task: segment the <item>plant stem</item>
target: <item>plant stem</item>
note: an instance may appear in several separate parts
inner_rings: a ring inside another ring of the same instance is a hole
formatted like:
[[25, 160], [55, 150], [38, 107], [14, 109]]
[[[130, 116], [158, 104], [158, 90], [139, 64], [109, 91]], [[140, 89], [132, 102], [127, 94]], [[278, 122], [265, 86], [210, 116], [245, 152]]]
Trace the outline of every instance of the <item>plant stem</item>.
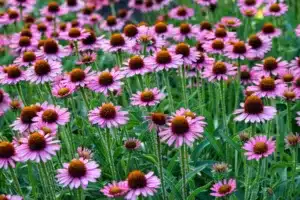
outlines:
[[182, 93], [184, 101], [184, 104], [185, 108], [188, 108], [188, 102], [186, 88], [185, 72], [185, 66], [183, 65], [181, 69], [181, 79], [182, 89]]
[[82, 96], [86, 107], [89, 111], [90, 109], [90, 104], [88, 103], [88, 99], [86, 93], [85, 94], [84, 88], [81, 87], [80, 90]]
[[162, 154], [161, 149], [160, 138], [158, 134], [158, 131], [156, 134], [156, 138], [157, 148], [156, 148], [158, 163], [159, 173], [161, 181], [162, 191], [163, 200], [167, 199], [166, 198], [166, 193], [164, 179], [163, 171], [163, 167]]
[[106, 135], [107, 139], [106, 137], [107, 146], [108, 154], [108, 158], [110, 165], [112, 175], [113, 179], [113, 180], [117, 180], [116, 169], [114, 163], [113, 154], [113, 150], [111, 145], [111, 141], [109, 129], [107, 127], [106, 131]]
[[19, 183], [17, 176], [14, 169], [10, 167], [9, 168], [10, 172], [13, 179], [13, 183], [15, 187], [16, 191], [19, 195], [23, 196], [23, 195], [20, 184]]
[[287, 102], [287, 132], [288, 134], [292, 132], [292, 125], [291, 110], [291, 104], [289, 100]]
[[170, 111], [174, 111], [175, 110], [174, 105], [172, 94], [171, 87], [168, 79], [167, 72], [168, 71], [163, 71], [163, 78], [167, 87], [168, 97], [169, 102], [170, 106]]
[[182, 178], [183, 182], [182, 180], [182, 198], [185, 200], [186, 198], [186, 175], [185, 162], [186, 164], [185, 159], [185, 144], [183, 144], [180, 149], [181, 164]]
[[19, 83], [16, 84], [16, 89], [18, 93], [18, 94], [20, 97], [24, 105], [26, 106], [27, 104], [23, 95], [22, 90]]

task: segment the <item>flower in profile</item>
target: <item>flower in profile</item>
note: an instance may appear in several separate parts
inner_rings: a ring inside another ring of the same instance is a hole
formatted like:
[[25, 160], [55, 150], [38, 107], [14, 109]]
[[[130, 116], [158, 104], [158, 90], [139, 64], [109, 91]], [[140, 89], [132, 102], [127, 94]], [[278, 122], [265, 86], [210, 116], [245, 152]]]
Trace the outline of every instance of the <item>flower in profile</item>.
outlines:
[[0, 199], [7, 200], [23, 200], [23, 197], [22, 196], [14, 195], [10, 195], [6, 194], [8, 195], [1, 194], [0, 197]]
[[300, 25], [298, 25], [295, 30], [296, 36], [299, 37], [300, 37]]
[[118, 70], [112, 68], [110, 72], [108, 69], [105, 70], [101, 72], [98, 72], [98, 74], [90, 76], [87, 81], [87, 86], [89, 89], [99, 93], [103, 93], [104, 95], [108, 96], [110, 92], [112, 93], [116, 90], [120, 90], [123, 84], [123, 83], [121, 80], [124, 76], [122, 72]]
[[254, 83], [255, 79], [256, 81], [256, 76], [252, 69], [251, 68], [251, 71], [247, 65], [243, 65], [241, 66], [240, 67], [240, 80], [243, 85], [246, 85]]
[[197, 116], [196, 113], [193, 112], [189, 109], [181, 108], [175, 112], [175, 116], [179, 115], [180, 116], [184, 116], [188, 118], [191, 118], [195, 124], [196, 122], [198, 126], [202, 127], [206, 126], [207, 123], [203, 120], [205, 120], [205, 118], [201, 116]]
[[118, 33], [113, 33], [115, 34], [112, 34], [109, 40], [105, 40], [103, 41], [103, 45], [102, 47], [104, 51], [114, 53], [112, 52], [117, 52], [121, 51], [126, 52], [130, 52], [133, 45], [134, 45], [133, 41], [127, 40], [126, 41], [122, 34]]
[[240, 11], [243, 15], [244, 16], [250, 18], [254, 17], [257, 13], [258, 11], [258, 9], [254, 7], [248, 7], [250, 8], [246, 7], [242, 7], [241, 6]]
[[243, 132], [239, 134], [239, 138], [243, 144], [244, 143], [247, 142], [250, 138], [249, 134], [247, 132]]
[[147, 106], [153, 106], [159, 103], [165, 96], [158, 88], [148, 89], [147, 87], [144, 91], [140, 91], [135, 94], [131, 97], [131, 104], [135, 106], [142, 106], [140, 107]]
[[161, 49], [154, 53], [154, 55], [145, 59], [145, 62], [150, 66], [152, 66], [153, 70], [158, 71], [164, 70], [175, 69], [182, 65], [183, 63], [182, 56], [178, 54], [173, 53], [172, 51], [168, 51], [167, 49]]
[[257, 64], [255, 65], [257, 66], [253, 67], [253, 71], [257, 73], [260, 77], [263, 76], [269, 76], [273, 75], [276, 76], [281, 74], [286, 71], [286, 70], [288, 66], [288, 62], [281, 59], [280, 57], [278, 58], [277, 59], [271, 56], [264, 59], [262, 64]]
[[56, 177], [58, 181], [58, 183], [63, 185], [63, 187], [64, 187], [68, 186], [70, 189], [82, 187], [84, 189], [87, 187], [89, 182], [95, 182], [99, 178], [101, 174], [101, 170], [99, 169], [98, 165], [95, 161], [91, 160], [88, 160], [81, 158], [77, 159], [75, 159], [71, 160], [71, 162], [63, 164], [63, 168], [57, 170], [58, 175], [57, 173]]
[[38, 44], [36, 39], [35, 38], [31, 38], [27, 36], [20, 36], [18, 41], [17, 39], [11, 40], [10, 48], [15, 52], [15, 53], [20, 54], [26, 51], [34, 51], [36, 49], [37, 45]]
[[259, 136], [255, 136], [251, 138], [250, 138], [248, 142], [244, 144], [243, 149], [246, 150], [245, 155], [247, 156], [247, 160], [252, 160], [254, 159], [258, 161], [259, 160], [265, 157], [267, 157], [274, 153], [275, 149], [275, 141], [274, 141], [270, 138], [271, 139], [267, 139], [267, 136], [261, 135]]
[[268, 121], [272, 119], [273, 119], [276, 114], [276, 108], [269, 106], [264, 106], [263, 101], [258, 97], [254, 95], [253, 95], [246, 97], [245, 103], [241, 103], [241, 109], [234, 110], [234, 114], [237, 115], [234, 119], [236, 121], [245, 121], [246, 123], [250, 122], [251, 123], [258, 123]]
[[29, 67], [29, 66], [33, 65], [34, 62], [39, 59], [35, 53], [36, 52], [30, 51], [26, 51], [24, 52], [18, 57], [14, 60], [14, 64], [18, 65], [19, 66]]
[[65, 83], [66, 84], [71, 83], [69, 84], [74, 84], [76, 86], [84, 87], [89, 83], [88, 79], [93, 75], [93, 72], [89, 72], [91, 71], [91, 67], [88, 67], [84, 69], [84, 70], [80, 68], [73, 68], [72, 71], [67, 74], [67, 77]]
[[42, 127], [46, 126], [51, 128], [56, 129], [58, 125], [64, 125], [69, 122], [70, 118], [70, 114], [67, 109], [68, 108], [62, 108], [58, 105], [55, 105], [49, 104], [46, 102], [45, 102], [41, 105], [42, 109], [41, 111], [37, 113], [37, 116], [32, 119], [37, 127]]
[[20, 20], [20, 16], [19, 11], [12, 8], [9, 8], [0, 18], [0, 24], [3, 25], [7, 25], [11, 24], [16, 23]]
[[194, 10], [191, 8], [189, 8], [185, 6], [179, 6], [170, 10], [168, 16], [169, 14], [169, 17], [174, 19], [181, 20], [185, 20], [189, 19], [194, 16]]
[[212, 191], [213, 192], [209, 194], [212, 196], [219, 197], [224, 197], [229, 195], [235, 192], [236, 188], [236, 181], [235, 179], [231, 179], [227, 180], [225, 179], [221, 181], [218, 181], [220, 182], [214, 184], [211, 189]]
[[128, 188], [127, 181], [115, 182], [114, 180], [113, 182], [108, 184], [104, 186], [104, 188], [100, 190], [105, 196], [109, 198], [113, 198], [124, 197], [127, 192], [128, 192]]
[[220, 23], [226, 27], [233, 28], [233, 27], [237, 27], [241, 26], [242, 22], [237, 18], [236, 17], [226, 16], [227, 17], [222, 17]]
[[37, 132], [33, 132], [28, 135], [28, 137], [25, 137], [20, 139], [21, 144], [17, 147], [16, 146], [16, 151], [18, 152], [20, 159], [23, 163], [29, 160], [37, 162], [46, 162], [56, 155], [56, 153], [61, 147], [59, 143], [60, 143], [60, 141], [55, 139], [51, 134], [47, 134], [45, 135], [42, 133]]
[[90, 25], [93, 26], [97, 26], [99, 22], [99, 21], [103, 21], [103, 19], [101, 15], [97, 13], [93, 13], [88, 17], [88, 21], [85, 21], [84, 19], [84, 24]]
[[264, 1], [265, 0], [238, 0], [238, 6], [242, 8], [257, 8], [261, 6]]
[[89, 149], [81, 146], [77, 148], [77, 153], [79, 157], [84, 159], [87, 160], [92, 159], [93, 155], [92, 151]]
[[213, 65], [214, 61], [215, 62], [214, 58], [209, 57], [207, 54], [202, 52], [198, 51], [198, 55], [199, 54], [195, 63], [194, 61], [191, 66], [192, 68], [196, 68], [196, 69], [201, 71], [209, 66]]
[[236, 38], [236, 34], [234, 32], [230, 32], [226, 30], [226, 29], [222, 27], [220, 27], [216, 28], [213, 32], [209, 32], [206, 34], [206, 38], [211, 40], [212, 39], [220, 39], [226, 41], [231, 40]]
[[119, 31], [123, 28], [124, 24], [124, 21], [123, 21], [119, 19], [114, 16], [109, 16], [101, 23], [100, 28], [106, 31]]
[[290, 133], [292, 134], [287, 135], [284, 140], [285, 140], [285, 147], [288, 148], [294, 148], [298, 146], [300, 142], [300, 138], [298, 134], [294, 134]]
[[76, 12], [80, 10], [84, 7], [84, 2], [81, 0], [66, 0], [65, 3], [63, 3], [61, 7], [62, 7], [68, 11], [66, 12]]
[[259, 35], [261, 35], [271, 38], [275, 38], [279, 37], [282, 33], [282, 31], [278, 28], [277, 28], [271, 23], [265, 23], [262, 28], [262, 29], [259, 33]]
[[233, 44], [230, 44], [225, 47], [225, 54], [228, 58], [233, 59], [239, 59], [243, 60], [249, 57], [249, 52], [250, 46], [244, 42], [242, 41], [234, 41]]
[[172, 51], [177, 55], [182, 55], [183, 65], [188, 66], [186, 65], [191, 65], [192, 63], [197, 61], [199, 55], [197, 49], [193, 47], [191, 47], [186, 43], [180, 42], [182, 43], [178, 43], [175, 47], [175, 45], [171, 48], [171, 52]]
[[77, 13], [77, 18], [82, 21], [87, 21], [92, 14], [93, 14], [95, 9], [95, 5], [86, 4], [83, 8], [82, 8], [80, 13]]
[[174, 36], [173, 36], [176, 41], [182, 42], [186, 40], [186, 39], [190, 39], [194, 38], [199, 34], [197, 29], [198, 29], [196, 25], [192, 25], [187, 23], [181, 23], [179, 27], [175, 28], [174, 27], [174, 32], [175, 32]]
[[154, 113], [150, 113], [150, 115], [145, 117], [147, 120], [149, 124], [148, 127], [150, 131], [154, 130], [158, 130], [166, 125], [167, 121], [167, 115], [163, 113], [159, 112], [152, 112]]
[[97, 57], [97, 54], [94, 52], [93, 52], [87, 51], [89, 52], [85, 52], [80, 55], [80, 59], [75, 63], [78, 65], [88, 65], [95, 62]]
[[71, 52], [67, 49], [58, 44], [57, 41], [51, 38], [47, 38], [43, 43], [43, 45], [40, 51], [37, 52], [36, 55], [43, 58], [43, 59], [50, 60], [54, 60], [59, 61], [64, 57], [68, 56], [70, 53]]
[[90, 30], [86, 30], [87, 36], [80, 41], [79, 46], [79, 50], [82, 51], [90, 50], [94, 51], [95, 50], [99, 50], [101, 47], [103, 40], [104, 36], [97, 37], [94, 31]]
[[296, 75], [300, 75], [300, 57], [297, 57], [293, 59], [290, 64], [290, 70], [293, 71], [294, 74]]
[[154, 0], [143, 0], [143, 6], [141, 7], [141, 11], [144, 13], [150, 12], [156, 10], [157, 8], [155, 5]]
[[131, 57], [124, 63], [125, 66], [121, 69], [123, 73], [126, 77], [131, 77], [137, 75], [143, 75], [151, 71], [151, 67], [147, 65], [148, 64], [144, 62], [144, 57], [137, 55], [135, 55]]
[[167, 24], [164, 22], [157, 22], [152, 28], [151, 30], [153, 34], [154, 34], [159, 37], [166, 38], [164, 39], [169, 38], [171, 38], [174, 34], [173, 29], [174, 31], [174, 29], [173, 25], [169, 24]]
[[4, 90], [0, 89], [0, 116], [4, 114], [8, 109], [9, 111], [11, 100], [11, 99], [8, 94], [8, 92], [7, 94]]
[[71, 28], [65, 32], [64, 31], [61, 35], [60, 33], [60, 38], [61, 38], [68, 41], [73, 41], [73, 42], [85, 39], [91, 34], [84, 29], [77, 27], [73, 27]]
[[[21, 100], [14, 98], [16, 99], [12, 99], [10, 102], [10, 107], [13, 111], [17, 111], [21, 109], [23, 106], [23, 104]], [[1, 104], [0, 106], [1, 108]], [[1, 96], [1, 93], [0, 95]], [[1, 97], [0, 98], [1, 100]]]
[[128, 24], [124, 27], [123, 32], [124, 36], [129, 39], [136, 40], [138, 35], [139, 35], [139, 30], [137, 26], [133, 24]]
[[110, 128], [114, 127], [118, 127], [122, 125], [126, 124], [129, 119], [128, 116], [128, 112], [126, 111], [122, 111], [120, 106], [115, 106], [111, 103], [103, 103], [101, 106], [90, 111], [88, 115], [89, 119], [89, 120], [92, 124], [96, 124], [102, 128], [106, 128], [106, 127]]
[[13, 122], [11, 126], [13, 130], [18, 131], [21, 133], [28, 132], [32, 132], [38, 128], [34, 125], [34, 123], [33, 118], [37, 116], [37, 112], [41, 111], [42, 109], [39, 104], [35, 104], [37, 105], [25, 106], [21, 111], [20, 117], [19, 117]]
[[56, 84], [54, 84], [52, 88], [52, 95], [58, 98], [63, 98], [68, 96], [74, 93], [76, 89], [76, 85], [72, 84], [60, 83]]
[[295, 77], [293, 82], [292, 83], [292, 89], [298, 94], [300, 94], [300, 75], [296, 76], [298, 77]]
[[27, 69], [26, 74], [26, 78], [29, 82], [37, 84], [44, 84], [42, 83], [53, 81], [57, 75], [61, 73], [62, 69], [61, 67], [61, 63], [56, 61], [48, 60], [49, 61], [43, 60], [37, 60], [33, 65], [33, 66]]
[[126, 199], [130, 200], [135, 199], [139, 196], [142, 195], [145, 197], [149, 196], [153, 196], [156, 192], [160, 185], [160, 181], [158, 177], [154, 175], [153, 171], [146, 174], [145, 174], [139, 170], [135, 170], [131, 172], [130, 172], [127, 178], [127, 182], [129, 191], [125, 197], [125, 199]]
[[133, 138], [130, 138], [126, 140], [124, 144], [124, 147], [128, 150], [130, 151], [139, 149], [141, 146], [141, 141], [137, 139]]
[[253, 86], [249, 86], [248, 85], [247, 90], [254, 92], [255, 95], [261, 98], [265, 97], [267, 98], [271, 98], [282, 97], [283, 93], [283, 92], [286, 88], [286, 84], [282, 82], [283, 81], [279, 79], [275, 80], [274, 78], [270, 77], [266, 76], [268, 77], [263, 77], [259, 80], [256, 80], [254, 81], [255, 85]]
[[270, 4], [266, 5], [263, 11], [264, 16], [277, 16], [277, 17], [285, 14], [288, 10], [288, 6], [284, 3], [268, 3]]
[[0, 169], [6, 169], [9, 167], [15, 168], [15, 163], [19, 161], [20, 161], [19, 154], [18, 150], [17, 152], [16, 149], [16, 144], [6, 141], [0, 141]]
[[122, 8], [123, 9], [119, 9], [117, 13], [117, 18], [125, 22], [129, 20], [131, 17], [133, 13], [133, 10], [129, 10]]
[[286, 101], [294, 101], [300, 98], [300, 93], [298, 93], [294, 90], [296, 89], [291, 88], [287, 88], [287, 89], [283, 91], [283, 96]]
[[19, 65], [12, 64], [12, 65], [5, 66], [0, 72], [0, 83], [4, 85], [9, 85], [14, 84], [12, 85], [19, 83], [20, 81], [24, 81], [26, 77], [24, 72], [21, 67], [17, 66]]
[[249, 45], [251, 49], [249, 51], [249, 58], [255, 59], [260, 58], [260, 59], [263, 58], [266, 53], [270, 51], [272, 47], [272, 43], [271, 39], [265, 36], [261, 35], [253, 34], [248, 39], [248, 45]]
[[228, 172], [228, 164], [224, 163], [225, 162], [221, 162], [219, 163], [215, 163], [212, 167], [212, 172], [217, 173], [224, 173]]
[[232, 65], [228, 63], [219, 61], [216, 61], [214, 64], [205, 68], [202, 74], [203, 78], [207, 78], [209, 82], [215, 81], [228, 80], [229, 77], [232, 76], [236, 75], [237, 71], [236, 72], [237, 67], [235, 67]]
[[42, 11], [40, 11], [43, 16], [54, 16], [52, 17], [60, 16], [66, 14], [67, 14], [68, 10], [63, 6], [60, 6], [57, 2], [53, 1], [52, 1], [48, 3], [49, 4], [40, 10]]
[[204, 48], [207, 53], [216, 54], [224, 54], [224, 52], [226, 45], [225, 41], [221, 39], [212, 39], [214, 40], [210, 40], [204, 43], [202, 47]]

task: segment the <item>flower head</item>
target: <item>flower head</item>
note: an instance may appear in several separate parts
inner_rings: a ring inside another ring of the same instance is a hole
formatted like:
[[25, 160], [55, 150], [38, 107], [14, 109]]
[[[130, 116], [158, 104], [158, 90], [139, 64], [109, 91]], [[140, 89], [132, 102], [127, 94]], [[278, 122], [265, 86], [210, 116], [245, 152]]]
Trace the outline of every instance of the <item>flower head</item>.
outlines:
[[275, 150], [275, 141], [274, 141], [271, 139], [267, 139], [267, 137], [262, 135], [258, 136], [255, 136], [251, 138], [250, 138], [248, 142], [244, 144], [243, 149], [246, 150], [245, 156], [246, 155], [248, 160], [250, 160], [254, 159], [259, 160], [265, 157], [267, 157], [271, 155]]
[[212, 186], [211, 191], [212, 189], [212, 193], [210, 195], [217, 197], [222, 197], [227, 196], [233, 193], [236, 189], [236, 180], [234, 179], [230, 179], [228, 180], [224, 180], [220, 181]]

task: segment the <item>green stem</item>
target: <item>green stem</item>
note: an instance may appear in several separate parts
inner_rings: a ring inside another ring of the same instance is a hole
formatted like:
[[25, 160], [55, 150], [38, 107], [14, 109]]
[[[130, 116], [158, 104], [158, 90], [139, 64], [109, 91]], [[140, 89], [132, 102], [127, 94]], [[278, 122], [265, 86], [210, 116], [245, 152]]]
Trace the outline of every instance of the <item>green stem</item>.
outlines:
[[182, 180], [182, 198], [185, 200], [186, 198], [186, 186], [187, 188], [186, 181], [186, 175], [185, 162], [186, 164], [185, 157], [185, 145], [183, 144], [180, 149], [181, 164]]
[[49, 191], [49, 194], [50, 198], [48, 199], [55, 199], [55, 192], [53, 190], [52, 184], [53, 185], [50, 180], [52, 179], [48, 178], [51, 176], [49, 173], [45, 163], [42, 160], [40, 163], [42, 171], [42, 174], [43, 172], [45, 178], [45, 182], [47, 183], [46, 187], [47, 187]]
[[168, 79], [167, 72], [168, 71], [163, 71], [163, 78], [167, 87], [168, 97], [169, 102], [170, 106], [171, 110], [170, 108], [171, 111], [175, 111], [174, 104], [173, 100], [171, 87]]
[[22, 193], [21, 187], [18, 180], [17, 176], [14, 169], [10, 167], [9, 168], [10, 172], [13, 179], [13, 183], [17, 193], [22, 196], [23, 196], [23, 191]]
[[288, 134], [292, 132], [292, 125], [291, 110], [291, 104], [289, 100], [287, 102], [287, 132]]
[[16, 89], [18, 93], [18, 94], [20, 97], [24, 105], [26, 106], [27, 104], [23, 95], [21, 87], [19, 83], [16, 84]]
[[108, 128], [107, 127], [106, 134], [107, 139], [106, 137], [107, 146], [108, 154], [108, 159], [110, 164], [112, 176], [113, 180], [117, 180], [116, 169], [114, 163], [113, 155], [113, 151], [111, 143], [110, 133]]
[[166, 198], [166, 193], [164, 180], [163, 169], [163, 165], [162, 154], [161, 149], [160, 138], [158, 134], [158, 131], [156, 134], [157, 152], [158, 163], [159, 173], [161, 181], [162, 191], [163, 200], [167, 199]]
[[182, 73], [181, 77], [182, 91], [183, 95], [182, 93], [183, 96], [185, 109], [186, 108], [188, 108], [188, 102], [186, 89], [186, 85], [185, 72], [185, 66], [183, 65], [181, 69], [181, 75]]
[[53, 95], [52, 96], [51, 87], [49, 83], [46, 83], [46, 88], [51, 98], [53, 104], [56, 104], [56, 101]]
[[88, 110], [90, 110], [90, 104], [88, 103], [88, 99], [86, 94], [84, 88], [81, 87], [80, 90], [82, 97], [84, 101], [85, 105]]

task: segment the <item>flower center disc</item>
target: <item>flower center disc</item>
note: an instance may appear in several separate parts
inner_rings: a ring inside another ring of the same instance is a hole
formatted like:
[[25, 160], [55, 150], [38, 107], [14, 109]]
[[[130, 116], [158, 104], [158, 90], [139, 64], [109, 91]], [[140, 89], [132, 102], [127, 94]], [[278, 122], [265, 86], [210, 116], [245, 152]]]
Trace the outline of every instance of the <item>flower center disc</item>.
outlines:
[[275, 3], [270, 6], [270, 11], [273, 12], [279, 12], [281, 9], [279, 5], [280, 4]]
[[117, 34], [113, 34], [110, 39], [110, 42], [111, 46], [115, 46], [113, 47], [119, 46], [123, 46], [125, 44], [125, 40], [123, 36], [121, 34], [115, 33]]
[[67, 0], [67, 5], [71, 7], [78, 5], [77, 4], [77, 0]]
[[137, 27], [136, 26], [132, 24], [129, 24], [125, 26], [124, 30], [124, 34], [128, 37], [133, 37], [137, 35], [138, 31]]
[[218, 38], [225, 38], [227, 35], [227, 33], [225, 29], [223, 28], [217, 28], [215, 32], [215, 36]]
[[8, 13], [9, 19], [14, 19], [18, 18], [19, 15], [17, 11], [11, 10], [9, 10]]
[[250, 73], [247, 71], [241, 71], [241, 79], [244, 80], [249, 80], [251, 77]]
[[220, 62], [216, 62], [213, 67], [213, 73], [217, 75], [225, 74], [227, 72], [227, 68], [225, 64], [226, 63]]
[[270, 77], [265, 77], [267, 78], [263, 78], [260, 82], [260, 85], [259, 85], [261, 89], [261, 90], [266, 91], [273, 91], [275, 88], [276, 87], [274, 79]]
[[94, 32], [92, 31], [87, 31], [89, 32], [89, 36], [88, 36], [82, 40], [82, 43], [86, 45], [90, 45], [94, 44], [97, 40], [97, 38]]
[[117, 16], [122, 19], [126, 17], [127, 15], [127, 10], [125, 9], [120, 9], [118, 12]]
[[30, 38], [32, 38], [32, 32], [28, 29], [23, 29], [20, 34], [20, 36], [26, 36]]
[[4, 98], [4, 94], [2, 90], [0, 90], [0, 103], [3, 102]]
[[120, 194], [123, 190], [117, 186], [112, 186], [109, 191], [109, 194], [114, 195]]
[[21, 71], [17, 66], [13, 65], [9, 66], [5, 68], [7, 74], [9, 78], [15, 79], [21, 76]]
[[26, 62], [31, 62], [35, 60], [36, 58], [36, 56], [34, 52], [24, 52], [23, 57], [23, 61]]
[[167, 32], [167, 28], [168, 29], [166, 24], [163, 22], [158, 22], [155, 26], [155, 32], [159, 34], [161, 34]]
[[156, 56], [156, 59], [157, 63], [162, 64], [169, 64], [172, 60], [170, 53], [166, 50], [162, 50], [158, 52]]
[[184, 7], [180, 7], [177, 11], [177, 15], [183, 17], [187, 15], [187, 11]]
[[253, 148], [254, 153], [259, 154], [263, 154], [267, 152], [268, 150], [268, 145], [264, 142], [256, 142], [256, 143]]
[[263, 64], [263, 68], [268, 71], [270, 71], [275, 70], [278, 66], [278, 64], [275, 58], [271, 57], [269, 57], [265, 59]]
[[37, 75], [42, 76], [48, 74], [51, 70], [50, 66], [48, 62], [44, 60], [39, 60], [37, 61], [36, 61], [34, 66], [34, 70]]
[[213, 41], [212, 44], [212, 48], [216, 50], [223, 50], [225, 46], [223, 41], [218, 39], [217, 39]]
[[135, 56], [131, 57], [131, 58], [129, 62], [129, 68], [132, 70], [136, 70], [140, 69], [144, 67], [144, 63], [143, 59], [139, 56]]
[[68, 172], [71, 176], [72, 177], [76, 178], [80, 178], [86, 175], [87, 170], [84, 163], [80, 160], [76, 159], [74, 159], [69, 163]]
[[100, 85], [108, 86], [112, 84], [113, 82], [113, 77], [111, 73], [109, 72], [102, 72], [99, 76], [98, 81]]
[[141, 93], [141, 100], [144, 102], [150, 102], [154, 100], [155, 98], [155, 97], [152, 91], [148, 90], [150, 91], [145, 91]]
[[247, 98], [244, 105], [244, 110], [246, 113], [253, 114], [258, 114], [262, 113], [264, 109], [262, 100], [259, 97], [252, 95], [248, 97]]
[[29, 137], [28, 142], [28, 143], [30, 150], [34, 151], [38, 151], [43, 150], [46, 146], [46, 142], [45, 137], [41, 134], [37, 132], [32, 133]]
[[189, 124], [187, 120], [184, 116], [177, 116], [173, 118], [171, 122], [171, 126], [172, 132], [173, 132], [177, 135], [183, 135], [189, 131]]
[[132, 171], [128, 176], [128, 184], [130, 188], [135, 189], [144, 188], [147, 184], [147, 180], [144, 173], [138, 170], [134, 170], [136, 171]]
[[251, 35], [249, 38], [249, 42], [248, 42], [250, 46], [254, 49], [257, 49], [261, 47], [262, 46], [262, 42], [260, 38], [256, 35]]
[[230, 192], [231, 188], [231, 186], [227, 184], [225, 184], [221, 186], [218, 191], [220, 194], [225, 194], [229, 192]]
[[212, 26], [210, 22], [206, 21], [202, 21], [200, 24], [200, 30], [203, 31], [201, 30], [206, 30], [211, 31], [212, 30]]
[[61, 87], [58, 91], [58, 95], [60, 96], [64, 96], [68, 94], [70, 91], [70, 89], [66, 87], [62, 88]]
[[0, 142], [0, 158], [9, 158], [15, 154], [15, 150], [14, 146], [9, 142], [4, 141]]
[[265, 23], [262, 29], [263, 32], [268, 34], [276, 32], [275, 31], [275, 26], [274, 28], [273, 24], [269, 23]]
[[77, 68], [73, 69], [70, 73], [70, 78], [72, 82], [79, 82], [84, 80], [86, 76], [85, 72], [81, 69], [80, 68]]
[[188, 45], [184, 43], [179, 43], [176, 47], [175, 52], [177, 53], [175, 54], [180, 54], [184, 57], [188, 57], [190, 54], [190, 49]]
[[137, 145], [135, 141], [126, 141], [125, 146], [127, 149], [135, 149]]
[[108, 120], [110, 119], [114, 119], [116, 116], [117, 112], [115, 107], [110, 103], [106, 104], [103, 104], [100, 109], [100, 117], [101, 117]]
[[59, 116], [58, 115], [56, 111], [52, 109], [48, 109], [44, 111], [42, 115], [42, 120], [45, 122], [49, 123], [53, 123], [57, 121]]
[[113, 26], [117, 24], [117, 20], [115, 16], [108, 16], [106, 20], [108, 26]]
[[256, 4], [256, 0], [245, 0], [245, 4], [248, 6], [252, 6]]
[[44, 42], [44, 49], [45, 53], [50, 54], [55, 54], [57, 53], [59, 49], [58, 45], [55, 40], [48, 38], [50, 39], [46, 39]]
[[68, 37], [75, 38], [82, 36], [81, 35], [81, 33], [79, 29], [77, 28], [71, 28], [69, 31], [68, 35], [70, 36]]
[[242, 54], [246, 53], [247, 50], [245, 45], [244, 42], [238, 41], [240, 42], [235, 42], [233, 48], [233, 52], [237, 54]]
[[183, 34], [187, 34], [191, 32], [191, 28], [190, 28], [189, 24], [185, 23], [181, 23], [183, 24], [180, 24], [180, 33]]
[[287, 73], [283, 75], [283, 78], [284, 82], [291, 82], [295, 79], [294, 78], [293, 74], [289, 73]]
[[154, 124], [161, 126], [166, 124], [166, 118], [164, 114], [162, 113], [161, 113], [155, 112], [157, 113], [152, 113], [151, 116], [151, 120], [152, 120]]
[[20, 47], [27, 47], [31, 45], [31, 42], [30, 37], [25, 36], [21, 36], [23, 37], [20, 37], [19, 44]]
[[20, 118], [22, 122], [26, 124], [30, 124], [32, 123], [32, 119], [36, 116], [36, 111], [37, 113], [36, 109], [33, 108], [35, 107], [29, 106], [25, 107], [24, 107], [21, 112]]
[[59, 6], [57, 2], [50, 2], [48, 5], [48, 11], [54, 13], [58, 12], [59, 10]]

